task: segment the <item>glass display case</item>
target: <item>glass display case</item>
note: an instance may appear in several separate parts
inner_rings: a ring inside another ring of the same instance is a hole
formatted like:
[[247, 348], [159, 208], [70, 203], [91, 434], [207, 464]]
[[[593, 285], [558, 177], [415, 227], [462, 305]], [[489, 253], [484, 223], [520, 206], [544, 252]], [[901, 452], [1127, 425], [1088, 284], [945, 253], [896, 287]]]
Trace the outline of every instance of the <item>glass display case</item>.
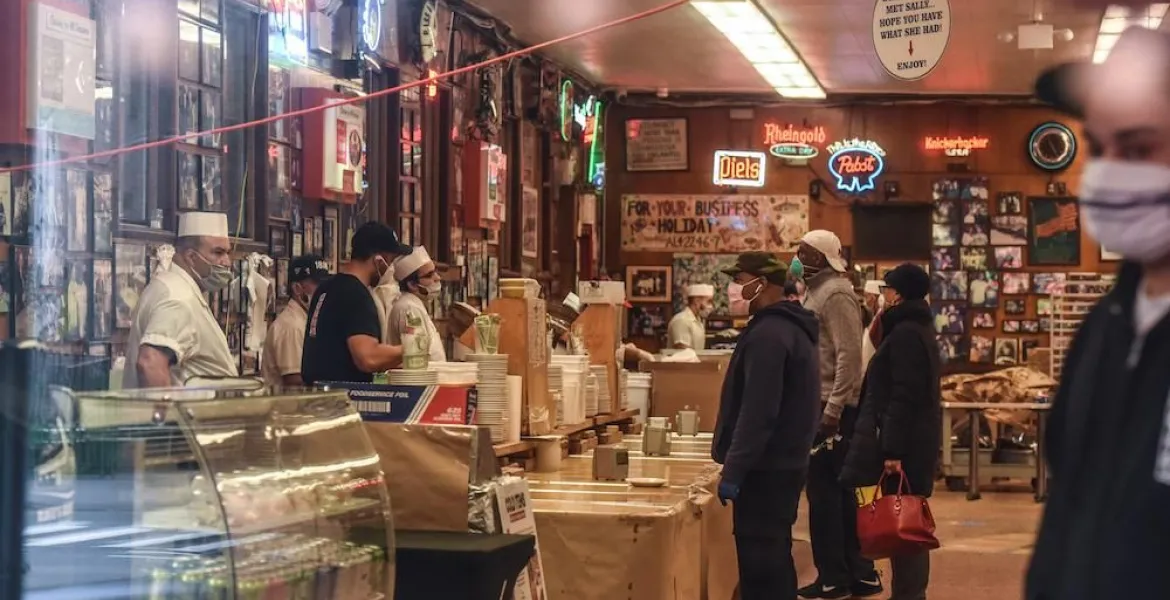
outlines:
[[54, 460], [43, 461], [30, 486], [42, 497], [59, 500], [49, 508], [28, 512], [25, 536], [25, 598], [64, 598], [84, 590], [84, 597], [168, 599], [280, 598], [369, 600], [394, 597], [393, 536], [389, 499], [378, 457], [345, 393], [319, 392], [274, 395], [263, 392], [188, 389], [76, 394], [60, 388], [54, 391], [56, 404], [74, 412], [74, 426], [55, 428]]

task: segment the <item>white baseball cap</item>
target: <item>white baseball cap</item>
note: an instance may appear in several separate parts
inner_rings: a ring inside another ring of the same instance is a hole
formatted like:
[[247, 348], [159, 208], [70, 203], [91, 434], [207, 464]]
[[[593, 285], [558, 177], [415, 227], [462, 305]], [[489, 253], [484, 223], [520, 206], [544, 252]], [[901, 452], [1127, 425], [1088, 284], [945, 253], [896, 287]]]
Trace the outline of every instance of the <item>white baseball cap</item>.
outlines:
[[229, 230], [227, 217], [226, 213], [200, 212], [195, 211], [180, 213], [178, 227], [178, 238], [200, 236], [229, 238]]
[[710, 284], [693, 284], [686, 287], [686, 296], [689, 298], [693, 297], [712, 298], [715, 292], [714, 286]]
[[869, 280], [865, 282], [864, 292], [868, 294], [880, 294], [882, 289], [887, 285], [884, 281], [878, 280]]
[[842, 256], [842, 245], [838, 236], [830, 231], [824, 229], [809, 231], [800, 240], [825, 255], [831, 268], [840, 273], [846, 272], [847, 268], [846, 262]]

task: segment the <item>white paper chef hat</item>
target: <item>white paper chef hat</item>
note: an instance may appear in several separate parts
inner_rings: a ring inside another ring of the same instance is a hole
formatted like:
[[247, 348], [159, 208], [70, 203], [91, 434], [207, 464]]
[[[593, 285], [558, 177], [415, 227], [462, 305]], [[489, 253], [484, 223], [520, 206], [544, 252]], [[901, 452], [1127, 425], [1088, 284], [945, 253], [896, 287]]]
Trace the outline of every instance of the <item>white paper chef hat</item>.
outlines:
[[394, 276], [396, 280], [402, 281], [417, 271], [426, 264], [432, 262], [432, 260], [424, 246], [416, 246], [412, 253], [398, 258], [394, 263]]
[[580, 313], [582, 309], [582, 302], [579, 296], [573, 292], [569, 292], [564, 299], [562, 304], [566, 307], [577, 313]]
[[179, 214], [178, 237], [204, 236], [209, 237], [229, 237], [228, 219], [226, 213], [198, 212], [185, 212]]
[[883, 281], [877, 280], [869, 280], [865, 282], [864, 292], [868, 294], [872, 294], [876, 295], [881, 293], [882, 288], [886, 287], [887, 284]]
[[698, 297], [711, 298], [714, 296], [715, 292], [714, 286], [710, 284], [691, 284], [686, 289], [686, 295], [688, 298], [693, 297]]

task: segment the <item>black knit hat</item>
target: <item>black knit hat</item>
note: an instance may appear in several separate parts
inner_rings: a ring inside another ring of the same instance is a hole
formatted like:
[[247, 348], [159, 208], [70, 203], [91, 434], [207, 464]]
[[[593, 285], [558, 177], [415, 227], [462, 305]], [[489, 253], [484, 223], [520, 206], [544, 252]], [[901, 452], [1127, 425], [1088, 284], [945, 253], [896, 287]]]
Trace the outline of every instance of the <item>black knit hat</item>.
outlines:
[[884, 282], [906, 300], [919, 300], [925, 298], [930, 290], [930, 278], [926, 271], [919, 266], [909, 263], [904, 263], [888, 272], [884, 277]]

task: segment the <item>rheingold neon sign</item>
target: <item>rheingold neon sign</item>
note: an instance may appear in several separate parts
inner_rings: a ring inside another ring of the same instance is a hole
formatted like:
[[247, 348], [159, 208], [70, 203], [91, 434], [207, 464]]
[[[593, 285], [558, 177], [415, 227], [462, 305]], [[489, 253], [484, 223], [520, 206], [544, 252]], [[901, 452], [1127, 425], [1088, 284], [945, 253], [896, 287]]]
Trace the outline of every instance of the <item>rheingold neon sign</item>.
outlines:
[[805, 161], [819, 155], [818, 147], [824, 144], [827, 139], [827, 135], [824, 127], [797, 127], [791, 124], [783, 126], [776, 123], [766, 123], [764, 131], [764, 142], [772, 155], [790, 161]]
[[884, 169], [884, 159], [886, 152], [876, 142], [854, 138], [831, 143], [825, 150], [831, 154], [827, 166], [836, 179], [836, 188], [842, 191], [856, 193], [875, 189], [875, 181]]
[[924, 148], [928, 151], [934, 151], [943, 150], [947, 156], [957, 157], [962, 156], [968, 156], [974, 150], [983, 150], [989, 148], [989, 138], [981, 136], [961, 137], [940, 137], [926, 136], [924, 140]]
[[714, 154], [713, 177], [713, 184], [724, 186], [763, 187], [765, 182], [766, 164], [766, 155], [762, 152], [747, 151], [717, 150]]

